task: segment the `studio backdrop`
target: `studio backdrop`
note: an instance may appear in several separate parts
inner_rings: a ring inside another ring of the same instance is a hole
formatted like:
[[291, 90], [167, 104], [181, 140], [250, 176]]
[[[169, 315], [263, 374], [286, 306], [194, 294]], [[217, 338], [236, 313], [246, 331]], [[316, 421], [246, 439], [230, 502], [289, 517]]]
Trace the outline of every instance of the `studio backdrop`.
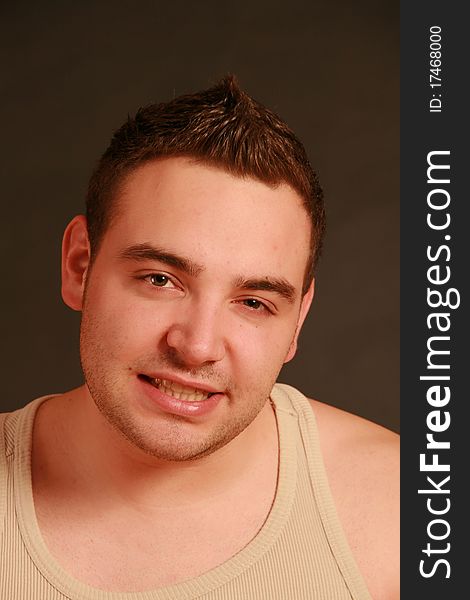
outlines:
[[297, 357], [282, 370], [279, 381], [293, 384], [307, 395], [398, 430], [399, 358], [399, 171], [398, 2], [385, 0], [277, 2], [257, 0], [226, 3], [206, 0], [198, 3], [150, 1], [55, 2], [44, 0], [40, 2], [2, 3], [1, 16], [5, 64], [2, 69], [2, 234], [0, 240], [2, 252], [2, 387], [1, 410], [12, 410], [43, 394], [62, 392], [82, 383], [78, 349], [79, 315], [67, 309], [60, 299], [60, 249], [63, 230], [73, 215], [84, 212], [84, 198], [89, 175], [115, 129], [140, 106], [209, 87], [227, 73], [235, 73], [243, 90], [278, 113], [300, 137], [324, 188], [328, 224], [323, 256], [317, 273], [316, 296], [301, 338]]

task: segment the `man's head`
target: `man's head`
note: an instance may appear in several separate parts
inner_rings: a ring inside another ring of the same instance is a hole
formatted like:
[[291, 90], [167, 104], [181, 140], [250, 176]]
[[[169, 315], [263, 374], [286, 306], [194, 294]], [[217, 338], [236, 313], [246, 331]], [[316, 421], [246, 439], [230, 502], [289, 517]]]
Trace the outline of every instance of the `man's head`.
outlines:
[[[313, 282], [306, 284], [312, 258], [312, 214], [316, 215], [315, 225], [323, 229], [322, 195], [306, 197], [298, 181], [315, 181], [300, 144], [281, 121], [240, 93], [230, 79], [211, 91], [175, 100], [168, 105], [147, 108], [147, 114], [166, 114], [162, 122], [140, 115], [118, 132], [91, 180], [87, 219], [77, 216], [65, 231], [63, 249], [63, 298], [70, 307], [82, 311], [81, 344], [82, 364], [89, 394], [107, 420], [137, 447], [154, 456], [170, 460], [188, 460], [206, 455], [229, 443], [254, 421], [264, 406], [282, 365], [294, 356], [298, 335], [313, 297]], [[309, 175], [292, 183], [293, 155], [282, 160], [282, 136]], [[175, 142], [199, 128], [199, 150], [185, 150]], [[221, 136], [217, 144], [210, 140], [211, 130], [193, 115], [203, 112], [217, 121], [212, 134]], [[274, 147], [258, 121], [271, 124]], [[169, 115], [180, 102], [183, 109], [173, 125]], [[222, 125], [221, 121], [237, 125], [231, 135]], [[202, 147], [219, 149], [219, 154], [202, 154]], [[221, 161], [224, 147], [226, 155], [236, 159], [233, 164]], [[277, 164], [278, 171], [262, 169], [264, 164]], [[157, 151], [174, 140], [173, 150]], [[186, 110], [193, 114], [181, 125]], [[248, 115], [238, 113], [244, 105]], [[125, 147], [119, 158], [117, 148]]]
[[209, 165], [217, 166], [238, 177], [251, 177], [272, 186], [287, 183], [299, 194], [312, 223], [310, 254], [306, 267], [303, 292], [306, 292], [313, 278], [314, 270], [320, 254], [325, 226], [323, 195], [316, 175], [310, 165], [304, 147], [287, 125], [277, 115], [254, 100], [239, 88], [234, 76], [228, 76], [215, 86], [201, 92], [178, 97], [171, 101], [142, 108], [115, 133], [110, 145], [101, 158], [91, 178], [88, 191], [86, 212], [91, 250], [93, 260], [99, 248], [102, 237], [119, 208], [119, 189], [131, 172], [141, 165], [159, 158], [185, 156]]

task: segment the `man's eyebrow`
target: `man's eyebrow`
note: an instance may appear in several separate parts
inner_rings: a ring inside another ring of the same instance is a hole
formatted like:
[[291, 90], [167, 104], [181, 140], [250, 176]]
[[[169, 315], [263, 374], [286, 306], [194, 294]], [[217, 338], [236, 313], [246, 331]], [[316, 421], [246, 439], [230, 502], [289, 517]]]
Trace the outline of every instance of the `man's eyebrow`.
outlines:
[[157, 261], [176, 268], [196, 278], [205, 269], [190, 259], [146, 243], [129, 246], [119, 253], [118, 258], [123, 260], [144, 261]]
[[[154, 261], [175, 267], [181, 271], [190, 275], [196, 278], [205, 268], [186, 257], [185, 257], [147, 243], [143, 243], [130, 246], [124, 249], [119, 253], [118, 258], [123, 260], [144, 261]], [[285, 279], [272, 277], [250, 278], [239, 276], [235, 281], [235, 287], [245, 290], [258, 291], [267, 291], [276, 293], [290, 303], [294, 303], [297, 296], [294, 286]]]
[[274, 278], [270, 277], [258, 278], [248, 278], [238, 277], [235, 283], [236, 287], [246, 290], [259, 291], [268, 291], [277, 293], [280, 296], [285, 299], [290, 303], [294, 303], [297, 296], [296, 288], [293, 285], [283, 278]]

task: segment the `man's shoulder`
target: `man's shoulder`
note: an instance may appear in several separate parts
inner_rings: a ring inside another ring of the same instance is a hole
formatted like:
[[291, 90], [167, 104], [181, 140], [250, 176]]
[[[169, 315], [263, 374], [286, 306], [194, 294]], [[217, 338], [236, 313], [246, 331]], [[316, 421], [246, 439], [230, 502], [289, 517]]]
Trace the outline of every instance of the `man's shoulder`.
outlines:
[[0, 452], [8, 457], [14, 453], [15, 446], [17, 443], [28, 446], [30, 442], [30, 435], [32, 424], [38, 408], [48, 399], [56, 395], [55, 394], [42, 396], [30, 401], [23, 406], [6, 412], [0, 412]]
[[322, 446], [327, 446], [328, 451], [342, 451], [346, 444], [350, 452], [369, 454], [369, 460], [378, 460], [385, 459], [387, 454], [393, 460], [399, 457], [399, 435], [380, 425], [361, 417], [313, 399], [308, 399], [315, 415], [322, 441]]
[[342, 492], [341, 498], [347, 498], [349, 494], [355, 496], [354, 501], [371, 509], [379, 498], [383, 507], [387, 507], [398, 498], [400, 446], [400, 438], [396, 433], [365, 419], [315, 400], [310, 400], [317, 422], [322, 451], [330, 483]]
[[399, 523], [399, 435], [385, 428], [355, 415], [314, 400], [309, 400], [317, 421], [321, 447], [330, 486], [339, 517], [358, 565], [374, 598], [385, 600], [398, 597]]

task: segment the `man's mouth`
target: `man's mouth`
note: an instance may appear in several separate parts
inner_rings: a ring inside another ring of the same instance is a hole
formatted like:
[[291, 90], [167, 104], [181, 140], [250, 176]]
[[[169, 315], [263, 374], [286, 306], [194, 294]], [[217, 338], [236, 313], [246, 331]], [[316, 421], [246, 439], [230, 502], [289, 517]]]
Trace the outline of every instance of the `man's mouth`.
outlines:
[[197, 388], [185, 386], [175, 382], [165, 379], [151, 378], [147, 376], [141, 376], [152, 385], [167, 395], [179, 400], [187, 402], [200, 402], [206, 400], [215, 394]]

